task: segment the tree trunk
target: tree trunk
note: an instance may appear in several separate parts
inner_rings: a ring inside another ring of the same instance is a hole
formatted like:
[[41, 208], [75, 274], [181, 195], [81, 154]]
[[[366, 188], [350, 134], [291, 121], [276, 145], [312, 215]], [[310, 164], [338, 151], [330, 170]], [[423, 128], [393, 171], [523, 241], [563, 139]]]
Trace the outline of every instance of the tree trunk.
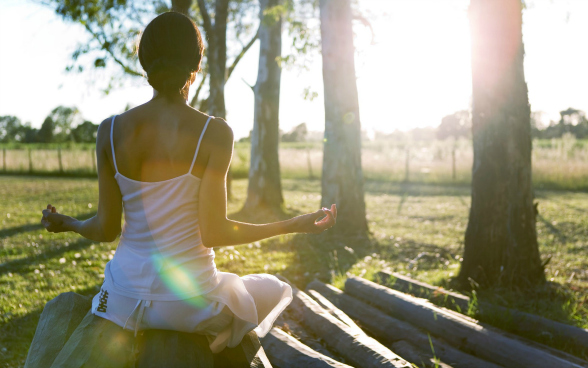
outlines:
[[171, 1], [172, 5], [172, 11], [179, 12], [185, 14], [185, 15], [189, 15], [189, 10], [192, 4], [192, 0], [173, 0]]
[[[201, 104], [208, 110], [208, 114], [215, 117], [226, 118], [226, 113], [224, 91], [227, 75], [226, 68], [227, 52], [226, 39], [227, 29], [229, 0], [215, 0], [214, 25], [206, 7], [205, 0], [197, 0], [197, 4], [199, 8], [203, 21], [203, 25], [208, 41], [208, 47], [207, 62], [209, 78], [209, 97]], [[227, 195], [228, 199], [232, 199], [232, 177], [230, 167], [227, 177]]]
[[226, 116], [224, 93], [224, 89], [226, 80], [226, 40], [229, 0], [216, 0], [215, 5], [215, 10], [214, 23], [211, 34], [207, 35], [209, 39], [208, 45], [209, 49], [208, 58], [208, 66], [210, 74], [209, 85], [209, 94], [208, 109], [210, 115], [217, 117], [225, 118]]
[[471, 284], [486, 287], [497, 284], [509, 286], [527, 286], [545, 281], [544, 269], [540, 259], [536, 234], [536, 214], [533, 205], [533, 194], [531, 176], [531, 137], [530, 110], [523, 66], [522, 19], [520, 0], [472, 0], [470, 7], [470, 23], [472, 36], [473, 110], [472, 124], [474, 159], [472, 174], [472, 200], [468, 225], [465, 236], [464, 258], [458, 279], [464, 285]]
[[276, 59], [281, 56], [281, 44], [282, 18], [274, 19], [270, 17], [264, 17], [264, 11], [280, 4], [281, 0], [260, 0], [260, 27], [259, 31], [260, 49], [258, 73], [257, 81], [254, 88], [255, 99], [254, 112], [254, 125], [251, 137], [251, 157], [249, 171], [249, 180], [247, 198], [244, 209], [251, 210], [266, 209], [279, 212], [283, 203], [278, 152], [279, 138], [279, 99], [281, 72], [281, 68]]
[[320, 10], [325, 110], [325, 132], [322, 180], [322, 194], [321, 205], [329, 208], [334, 202], [338, 207], [338, 224], [331, 230], [335, 234], [356, 235], [365, 236], [368, 229], [366, 217], [361, 160], [361, 136], [359, 110], [354, 61], [354, 52], [350, 0], [320, 0]]

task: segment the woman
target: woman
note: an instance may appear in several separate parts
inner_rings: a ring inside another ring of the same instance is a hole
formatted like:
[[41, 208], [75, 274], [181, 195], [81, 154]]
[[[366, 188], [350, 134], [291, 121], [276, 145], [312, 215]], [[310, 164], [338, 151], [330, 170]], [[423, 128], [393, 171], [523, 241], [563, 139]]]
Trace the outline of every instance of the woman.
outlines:
[[238, 345], [245, 334], [253, 329], [262, 337], [270, 330], [275, 319], [293, 298], [290, 286], [267, 274], [240, 276], [217, 271], [212, 248], [247, 243], [286, 233], [318, 233], [334, 225], [336, 218], [336, 206], [280, 222], [258, 225], [229, 220], [226, 216], [226, 176], [232, 155], [234, 133], [223, 119], [210, 117], [190, 107], [187, 102], [189, 88], [199, 70], [203, 51], [202, 39], [196, 26], [189, 18], [179, 13], [169, 12], [158, 16], [147, 26], [141, 38], [138, 53], [140, 62], [154, 91], [153, 98], [147, 103], [101, 122], [97, 137], [97, 150], [99, 189], [98, 215], [83, 222], [57, 212], [52, 204], [43, 210], [42, 223], [49, 232], [73, 231], [93, 241], [112, 242], [121, 231], [121, 214], [124, 207], [125, 222], [115, 256], [106, 264], [104, 284], [93, 300], [92, 313], [133, 331], [152, 328], [207, 334], [213, 353]]

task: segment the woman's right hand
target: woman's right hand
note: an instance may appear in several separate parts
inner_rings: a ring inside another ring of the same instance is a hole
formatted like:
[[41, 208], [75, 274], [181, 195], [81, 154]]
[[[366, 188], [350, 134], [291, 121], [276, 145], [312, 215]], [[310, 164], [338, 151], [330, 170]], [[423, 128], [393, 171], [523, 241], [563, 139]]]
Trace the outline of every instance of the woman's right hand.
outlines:
[[[332, 227], [336, 222], [337, 212], [336, 205], [334, 203], [330, 210], [325, 207], [315, 212], [295, 217], [291, 220], [294, 231], [300, 233], [320, 233]], [[326, 216], [318, 221], [317, 220], [323, 216]]]

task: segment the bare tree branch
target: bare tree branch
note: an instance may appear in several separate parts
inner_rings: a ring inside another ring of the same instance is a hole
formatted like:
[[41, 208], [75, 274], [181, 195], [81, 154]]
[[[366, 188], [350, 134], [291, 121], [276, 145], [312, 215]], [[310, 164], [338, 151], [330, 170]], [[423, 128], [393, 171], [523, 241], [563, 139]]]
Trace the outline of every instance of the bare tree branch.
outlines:
[[[143, 74], [139, 72], [135, 71], [135, 70], [128, 66], [114, 54], [110, 47], [103, 47], [103, 49], [111, 56], [113, 60], [121, 66], [125, 72], [131, 75], [136, 76], [143, 76]], [[105, 40], [101, 40], [100, 36], [90, 28], [89, 24], [85, 23], [84, 25], [87, 31], [98, 41], [103, 45], [105, 44]]]
[[195, 94], [190, 103], [190, 106], [195, 107], [198, 100], [199, 95], [204, 85], [208, 75], [207, 73], [203, 73], [202, 75], [202, 79], [200, 82]]
[[254, 85], [250, 85], [244, 78], [241, 78], [244, 83], [255, 93]]
[[257, 31], [250, 41], [246, 44], [238, 55], [237, 55], [232, 64], [228, 69], [227, 74], [227, 80], [229, 79], [233, 71], [239, 62], [246, 53], [254, 43], [257, 38], [258, 38], [259, 34], [259, 27]]
[[356, 12], [352, 15], [352, 19], [360, 21], [365, 27], [368, 27], [371, 33], [371, 45], [375, 44], [375, 33], [372, 26], [371, 22], [362, 14], [358, 12]]
[[197, 4], [199, 8], [202, 17], [204, 30], [209, 40], [210, 40], [213, 35], [213, 28], [210, 16], [207, 9], [206, 8], [205, 1], [203, 0], [197, 0]]

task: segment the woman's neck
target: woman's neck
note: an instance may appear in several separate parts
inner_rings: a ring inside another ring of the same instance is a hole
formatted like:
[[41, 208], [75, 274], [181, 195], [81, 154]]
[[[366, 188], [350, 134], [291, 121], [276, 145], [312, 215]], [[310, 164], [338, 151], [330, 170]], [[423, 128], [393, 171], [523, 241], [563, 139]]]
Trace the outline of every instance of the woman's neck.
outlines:
[[[175, 103], [188, 104], [188, 103], [187, 99], [182, 96], [184, 95], [178, 94], [174, 96], [170, 96], [166, 99], [168, 102]], [[154, 100], [158, 98], [164, 97], [164, 96], [160, 94], [157, 90], [153, 89], [153, 95], [152, 100]]]

